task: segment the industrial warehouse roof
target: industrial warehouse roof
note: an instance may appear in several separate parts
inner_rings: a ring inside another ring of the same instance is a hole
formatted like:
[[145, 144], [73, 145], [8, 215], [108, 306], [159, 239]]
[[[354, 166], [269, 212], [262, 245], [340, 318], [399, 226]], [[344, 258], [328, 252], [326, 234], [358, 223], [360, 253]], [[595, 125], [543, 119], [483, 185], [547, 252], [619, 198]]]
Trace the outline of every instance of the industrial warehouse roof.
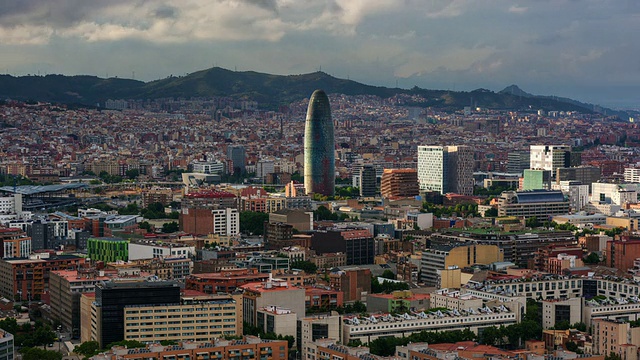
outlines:
[[8, 186], [0, 187], [0, 192], [5, 192], [16, 193], [24, 195], [32, 195], [51, 192], [55, 192], [74, 189], [83, 188], [87, 187], [87, 184], [77, 183], [73, 183], [69, 184], [64, 184], [48, 185], [38, 186], [30, 185], [18, 186], [14, 188], [13, 186]]

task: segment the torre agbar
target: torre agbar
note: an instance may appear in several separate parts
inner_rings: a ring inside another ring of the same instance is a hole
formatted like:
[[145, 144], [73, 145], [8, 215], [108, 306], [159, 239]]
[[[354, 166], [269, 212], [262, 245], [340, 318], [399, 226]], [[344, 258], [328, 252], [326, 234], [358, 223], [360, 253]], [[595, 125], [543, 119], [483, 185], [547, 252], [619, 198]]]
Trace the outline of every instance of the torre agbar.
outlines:
[[335, 159], [334, 128], [329, 101], [326, 93], [322, 90], [316, 90], [312, 95], [309, 102], [306, 119], [304, 143], [304, 184], [307, 194], [316, 193], [328, 196], [334, 195], [335, 187]]

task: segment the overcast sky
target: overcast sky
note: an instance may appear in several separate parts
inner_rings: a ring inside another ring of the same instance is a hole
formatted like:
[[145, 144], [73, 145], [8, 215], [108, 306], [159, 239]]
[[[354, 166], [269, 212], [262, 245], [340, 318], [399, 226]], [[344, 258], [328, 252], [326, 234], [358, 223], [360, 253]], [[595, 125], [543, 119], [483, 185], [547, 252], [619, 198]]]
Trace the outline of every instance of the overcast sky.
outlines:
[[534, 94], [559, 95], [615, 107], [640, 107], [640, 0], [261, 0], [0, 0], [0, 71], [16, 75], [54, 73], [128, 77], [149, 80], [188, 73], [214, 66], [279, 74], [299, 74], [322, 70], [333, 75], [375, 85], [408, 87], [417, 86], [433, 89], [471, 90], [482, 87], [497, 91], [513, 83]]

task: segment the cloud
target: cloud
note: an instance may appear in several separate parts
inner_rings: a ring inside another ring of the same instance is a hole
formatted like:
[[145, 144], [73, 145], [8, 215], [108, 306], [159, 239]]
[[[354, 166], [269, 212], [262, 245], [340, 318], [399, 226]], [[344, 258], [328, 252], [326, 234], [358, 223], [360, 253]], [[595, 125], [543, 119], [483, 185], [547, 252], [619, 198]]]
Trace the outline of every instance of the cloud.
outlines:
[[510, 13], [519, 14], [523, 14], [527, 12], [528, 11], [528, 7], [522, 7], [515, 5], [513, 5], [509, 7], [508, 12]]

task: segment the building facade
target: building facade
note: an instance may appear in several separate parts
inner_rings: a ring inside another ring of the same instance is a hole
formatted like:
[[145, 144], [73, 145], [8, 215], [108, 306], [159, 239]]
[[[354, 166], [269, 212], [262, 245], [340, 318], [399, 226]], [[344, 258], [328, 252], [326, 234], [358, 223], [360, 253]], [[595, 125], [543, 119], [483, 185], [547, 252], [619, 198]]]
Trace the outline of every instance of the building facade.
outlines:
[[305, 126], [304, 147], [304, 179], [305, 189], [307, 194], [317, 193], [322, 195], [333, 196], [335, 192], [335, 153], [334, 124], [331, 115], [331, 110], [328, 97], [323, 90], [316, 90], [311, 96], [308, 107]]

